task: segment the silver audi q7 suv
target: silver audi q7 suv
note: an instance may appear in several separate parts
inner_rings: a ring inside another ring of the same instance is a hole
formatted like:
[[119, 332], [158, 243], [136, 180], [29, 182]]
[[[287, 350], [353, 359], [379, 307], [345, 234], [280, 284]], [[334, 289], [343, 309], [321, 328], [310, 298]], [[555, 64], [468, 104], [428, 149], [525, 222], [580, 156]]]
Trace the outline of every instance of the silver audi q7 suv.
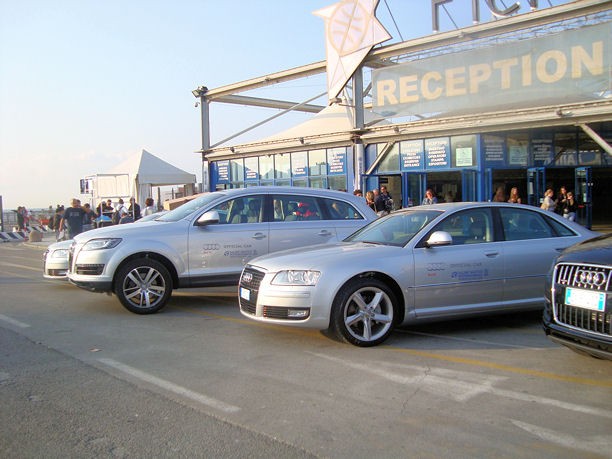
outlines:
[[377, 218], [375, 212], [367, 206], [364, 199], [345, 192], [306, 188], [276, 187], [251, 187], [204, 193], [149, 223], [118, 225], [92, 230], [76, 236], [69, 252], [69, 281], [82, 288], [98, 292], [114, 292], [126, 309], [139, 314], [155, 313], [166, 305], [173, 289], [196, 287], [237, 285], [243, 266], [254, 257], [285, 249], [340, 241], [358, 229]]

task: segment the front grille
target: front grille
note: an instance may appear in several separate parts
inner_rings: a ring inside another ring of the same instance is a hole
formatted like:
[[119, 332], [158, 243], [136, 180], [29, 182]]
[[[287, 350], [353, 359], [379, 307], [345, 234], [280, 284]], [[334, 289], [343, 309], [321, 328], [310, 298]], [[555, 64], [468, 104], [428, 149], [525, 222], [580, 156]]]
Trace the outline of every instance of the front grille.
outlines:
[[609, 295], [610, 281], [612, 268], [598, 265], [561, 263], [556, 266], [554, 271], [555, 291], [553, 304], [555, 319], [560, 323], [584, 331], [612, 337], [612, 313], [608, 307], [603, 311], [596, 311], [568, 305], [565, 304], [565, 288], [570, 287], [601, 292], [606, 292], [606, 302]]
[[247, 288], [250, 292], [250, 297], [248, 301], [241, 297], [240, 296], [239, 301], [241, 310], [248, 314], [255, 315], [256, 311], [257, 298], [260, 284], [266, 274], [261, 271], [254, 269], [251, 267], [246, 267], [242, 273], [239, 285], [242, 288]]
[[556, 266], [555, 273], [555, 283], [570, 287], [601, 291], [609, 291], [610, 281], [610, 276], [612, 269], [609, 267], [582, 264], [578, 265], [565, 263], [561, 263]]
[[75, 273], [82, 275], [98, 275], [102, 274], [104, 268], [104, 264], [77, 264], [75, 267]]

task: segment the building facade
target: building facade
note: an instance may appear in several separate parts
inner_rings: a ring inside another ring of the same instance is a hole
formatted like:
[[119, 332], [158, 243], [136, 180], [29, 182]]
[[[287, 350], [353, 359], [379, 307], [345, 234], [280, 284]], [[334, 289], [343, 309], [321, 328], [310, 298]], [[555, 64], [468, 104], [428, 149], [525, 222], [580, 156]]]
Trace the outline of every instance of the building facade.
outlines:
[[[588, 226], [608, 216], [612, 199], [605, 186], [612, 177], [612, 10], [610, 1], [584, 0], [370, 50], [338, 97], [330, 97], [328, 107], [238, 96], [240, 92], [327, 71], [323, 62], [211, 90], [201, 87], [193, 92], [201, 101], [203, 177], [204, 190], [262, 185], [303, 186], [350, 190], [370, 190], [385, 184], [393, 197], [396, 208], [420, 204], [426, 189], [432, 189], [440, 200], [489, 201], [499, 187], [507, 194], [516, 186], [524, 204], [539, 205], [547, 188], [573, 190], [579, 201], [578, 221]], [[213, 102], [238, 103], [314, 113], [312, 120], [272, 137], [255, 142], [211, 147], [207, 109]]]

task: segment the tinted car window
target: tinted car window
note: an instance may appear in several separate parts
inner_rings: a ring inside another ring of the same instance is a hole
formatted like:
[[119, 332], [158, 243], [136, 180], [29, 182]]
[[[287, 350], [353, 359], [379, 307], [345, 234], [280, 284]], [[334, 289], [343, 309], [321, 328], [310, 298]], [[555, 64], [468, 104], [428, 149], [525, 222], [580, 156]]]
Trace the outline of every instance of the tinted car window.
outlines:
[[317, 199], [313, 196], [287, 195], [273, 195], [274, 211], [274, 221], [284, 221], [321, 220], [322, 213]]
[[214, 207], [213, 210], [216, 210], [219, 214], [220, 219], [219, 224], [258, 223], [262, 221], [263, 207], [263, 195], [257, 195], [255, 196], [248, 196], [240, 197], [223, 202]]
[[526, 209], [504, 208], [500, 208], [500, 214], [506, 241], [548, 238], [555, 237], [559, 234], [567, 235], [573, 235], [573, 232], [566, 234], [568, 229], [550, 218], [546, 218], [540, 214]]
[[432, 231], [444, 231], [450, 234], [453, 240], [453, 245], [470, 244], [488, 242], [492, 242], [494, 238], [493, 224], [491, 214], [488, 209], [473, 209], [452, 214], [437, 225]]
[[363, 219], [363, 216], [350, 204], [342, 201], [331, 199], [322, 199], [324, 205], [327, 211], [328, 218], [332, 220], [346, 220]]

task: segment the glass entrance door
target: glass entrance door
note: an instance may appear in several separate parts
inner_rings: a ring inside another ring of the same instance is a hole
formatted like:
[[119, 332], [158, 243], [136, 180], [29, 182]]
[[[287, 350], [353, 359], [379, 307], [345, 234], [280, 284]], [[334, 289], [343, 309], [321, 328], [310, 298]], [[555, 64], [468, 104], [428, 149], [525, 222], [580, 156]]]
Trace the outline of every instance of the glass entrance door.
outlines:
[[576, 221], [587, 228], [591, 229], [592, 223], [592, 190], [593, 186], [592, 171], [592, 167], [581, 167], [575, 169], [575, 190], [574, 192], [578, 202], [578, 208]]
[[543, 200], [546, 186], [545, 177], [545, 168], [541, 167], [537, 168], [529, 168], [527, 171], [527, 204], [540, 207]]

